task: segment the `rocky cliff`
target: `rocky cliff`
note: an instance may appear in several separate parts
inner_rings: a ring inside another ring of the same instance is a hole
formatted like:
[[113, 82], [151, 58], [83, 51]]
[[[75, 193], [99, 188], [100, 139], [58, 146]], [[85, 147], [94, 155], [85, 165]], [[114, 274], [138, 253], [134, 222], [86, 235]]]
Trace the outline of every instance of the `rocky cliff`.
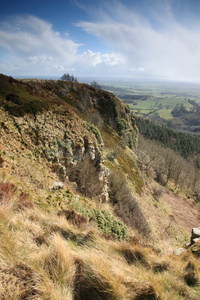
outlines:
[[0, 102], [2, 110], [1, 115], [3, 116], [1, 124], [1, 134], [5, 136], [9, 133], [8, 124], [13, 122], [17, 135], [14, 137], [20, 140], [23, 147], [30, 149], [38, 156], [47, 158], [51, 165], [53, 170], [56, 171], [62, 181], [67, 178], [76, 184], [79, 191], [90, 198], [94, 197], [100, 201], [105, 202], [108, 200], [108, 182], [107, 178], [109, 171], [104, 165], [104, 142], [101, 136], [101, 132], [96, 125], [103, 131], [107, 125], [118, 137], [118, 142], [133, 148], [136, 143], [137, 137], [137, 129], [135, 124], [135, 120], [128, 107], [124, 105], [122, 101], [110, 93], [97, 89], [85, 84], [71, 82], [34, 80], [20, 81], [1, 75], [0, 78]]
[[180, 257], [172, 254], [175, 247], [181, 247], [188, 241], [191, 228], [199, 226], [199, 214], [193, 205], [181, 197], [162, 187], [157, 183], [147, 177], [137, 168], [137, 158], [133, 150], [137, 143], [137, 130], [134, 117], [122, 102], [111, 94], [84, 84], [60, 81], [18, 80], [0, 74], [0, 287], [0, 299], [50, 299], [54, 300], [71, 299], [124, 299], [128, 300], [151, 299], [200, 299], [199, 282], [199, 255], [200, 251], [199, 241], [186, 249], [178, 249]]

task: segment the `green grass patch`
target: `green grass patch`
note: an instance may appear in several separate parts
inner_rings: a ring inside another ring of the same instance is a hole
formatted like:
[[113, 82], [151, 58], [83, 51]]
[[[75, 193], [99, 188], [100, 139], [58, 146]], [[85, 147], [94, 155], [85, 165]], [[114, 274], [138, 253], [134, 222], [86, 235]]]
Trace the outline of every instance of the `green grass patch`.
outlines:
[[56, 191], [51, 195], [47, 197], [47, 201], [50, 206], [56, 207], [59, 201], [62, 205], [62, 203], [66, 205], [68, 209], [74, 210], [87, 219], [93, 218], [95, 221], [99, 230], [107, 237], [112, 237], [110, 238], [121, 240], [119, 239], [125, 240], [129, 240], [129, 234], [128, 229], [125, 224], [121, 221], [116, 220], [111, 214], [104, 210], [102, 210], [92, 207], [88, 200], [84, 197], [78, 197], [68, 190], [67, 190], [62, 194]]
[[171, 114], [171, 110], [162, 109], [158, 111], [157, 111], [160, 117], [166, 119], [167, 120], [173, 118], [173, 116]]

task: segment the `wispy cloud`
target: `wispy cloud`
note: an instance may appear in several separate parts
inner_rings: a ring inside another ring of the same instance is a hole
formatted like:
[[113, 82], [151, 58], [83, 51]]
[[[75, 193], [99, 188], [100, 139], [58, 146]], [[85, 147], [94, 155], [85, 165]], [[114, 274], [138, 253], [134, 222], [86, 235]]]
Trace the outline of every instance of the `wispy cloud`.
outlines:
[[0, 47], [7, 50], [10, 54], [9, 59], [0, 61], [0, 66], [1, 72], [5, 73], [9, 72], [25, 74], [45, 75], [60, 75], [62, 71], [66, 71], [73, 70], [79, 72], [88, 68], [88, 73], [99, 64], [110, 65], [118, 64], [123, 61], [122, 56], [114, 53], [107, 54], [98, 52], [94, 52], [89, 50], [78, 55], [78, 50], [81, 45], [76, 43], [66, 34], [62, 37], [60, 33], [53, 30], [52, 24], [45, 21], [34, 16], [24, 16], [22, 17], [16, 17], [10, 22], [5, 22], [1, 24], [0, 35]]
[[[109, 1], [101, 0], [95, 2], [91, 1], [91, 6], [83, 5], [83, 1], [75, 0], [69, 0], [83, 10], [88, 13], [88, 19], [75, 24], [79, 30], [87, 33], [86, 37], [91, 46], [84, 45], [84, 52], [81, 44], [74, 42], [68, 33], [63, 34], [55, 31], [52, 24], [34, 16], [18, 16], [6, 22], [0, 23], [0, 72], [10, 75], [53, 75], [58, 76], [65, 72], [74, 72], [76, 76], [89, 75], [130, 77], [128, 76], [182, 80], [191, 80], [200, 81], [200, 25], [199, 14], [194, 12], [194, 2], [197, 13], [200, 7], [195, 0], [186, 1], [178, 0], [157, 0], [123, 1], [113, 0]], [[98, 50], [97, 46], [92, 47], [92, 40], [95, 35], [95, 42], [99, 38], [105, 46], [105, 51]], [[78, 40], [78, 34], [75, 39]]]
[[[200, 80], [200, 38], [200, 22], [197, 20], [195, 27], [192, 19], [191, 26], [186, 27], [176, 18], [171, 5], [172, 1], [163, 1], [162, 3], [154, 1], [153, 10], [149, 5], [148, 10], [144, 8], [145, 14], [126, 7], [118, 1], [115, 1], [115, 5], [107, 6], [107, 10], [96, 22], [79, 22], [77, 25], [87, 32], [105, 40], [111, 44], [113, 49], [125, 57], [127, 62], [127, 74], [129, 70], [144, 70], [145, 76], [149, 75], [167, 77], [171, 79]], [[187, 20], [186, 24], [190, 24], [189, 20]]]

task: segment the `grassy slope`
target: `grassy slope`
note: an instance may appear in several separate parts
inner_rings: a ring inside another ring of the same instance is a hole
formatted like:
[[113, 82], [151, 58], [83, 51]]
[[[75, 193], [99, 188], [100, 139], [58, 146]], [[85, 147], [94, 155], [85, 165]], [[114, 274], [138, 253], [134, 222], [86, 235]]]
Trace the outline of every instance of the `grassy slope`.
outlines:
[[[199, 261], [189, 252], [180, 257], [168, 256], [161, 256], [151, 248], [143, 246], [136, 240], [129, 242], [117, 241], [106, 239], [94, 224], [87, 223], [78, 227], [57, 214], [60, 200], [67, 208], [72, 208], [73, 203], [79, 202], [78, 206], [84, 205], [95, 208], [95, 203], [76, 194], [69, 183], [62, 191], [51, 191], [52, 181], [55, 177], [44, 161], [40, 161], [40, 166], [28, 152], [22, 157], [11, 157], [9, 153], [10, 148], [4, 144], [1, 149], [6, 152], [0, 174], [1, 189], [5, 192], [1, 195], [0, 218], [0, 228], [1, 232], [0, 243], [0, 299], [126, 299], [158, 299], [158, 294], [161, 299], [197, 299], [200, 295], [196, 283], [199, 272]], [[188, 275], [195, 281], [190, 285], [186, 284]], [[71, 202], [69, 195], [74, 196]], [[41, 185], [38, 189], [39, 178]], [[15, 155], [14, 144], [12, 150]]]
[[[183, 256], [179, 258], [172, 256], [161, 256], [154, 248], [142, 245], [136, 238], [132, 239], [128, 242], [105, 239], [106, 231], [101, 232], [98, 220], [94, 218], [92, 222], [83, 223], [79, 226], [68, 221], [62, 216], [57, 216], [61, 208], [72, 209], [84, 215], [88, 221], [91, 212], [91, 217], [95, 216], [94, 212], [103, 209], [113, 214], [118, 221], [113, 208], [110, 204], [99, 204], [76, 193], [72, 183], [66, 182], [63, 190], [52, 191], [53, 182], [59, 178], [52, 171], [47, 161], [43, 158], [39, 158], [29, 149], [22, 144], [20, 138], [18, 130], [7, 113], [1, 110], [2, 124], [1, 122], [0, 154], [2, 159], [0, 163], [0, 184], [1, 190], [0, 199], [1, 203], [0, 208], [0, 299], [121, 299], [170, 299], [199, 299], [200, 293], [197, 283], [199, 272], [199, 261], [189, 251]], [[119, 144], [119, 137], [111, 131], [112, 135], [108, 136], [108, 131], [102, 128], [102, 136], [105, 142], [108, 166], [126, 177], [129, 181], [130, 188], [137, 191], [136, 195], [146, 211], [146, 216], [154, 206], [155, 217], [151, 224], [157, 226], [155, 219], [161, 219], [168, 220], [168, 213], [164, 204], [157, 209], [151, 195], [151, 191], [143, 187], [144, 183], [135, 166], [135, 159], [130, 151], [123, 151]], [[153, 232], [154, 238], [159, 239], [160, 232], [156, 234], [157, 227]], [[112, 217], [104, 224], [106, 228], [110, 225]], [[134, 235], [133, 229], [129, 228], [129, 234]]]

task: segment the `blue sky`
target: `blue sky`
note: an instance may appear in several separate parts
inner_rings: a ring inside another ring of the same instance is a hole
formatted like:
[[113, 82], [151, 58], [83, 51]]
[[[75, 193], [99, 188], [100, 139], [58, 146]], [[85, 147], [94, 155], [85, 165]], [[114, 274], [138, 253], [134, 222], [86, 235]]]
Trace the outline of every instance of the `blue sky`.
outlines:
[[17, 0], [0, 0], [0, 73], [16, 77], [21, 76], [31, 77], [36, 76], [60, 76], [68, 72], [78, 77], [127, 78], [139, 78], [184, 81], [200, 81], [200, 0], [112, 0], [108, 1], [100, 0], [59, 0], [55, 1], [39, 0], [31, 1]]

